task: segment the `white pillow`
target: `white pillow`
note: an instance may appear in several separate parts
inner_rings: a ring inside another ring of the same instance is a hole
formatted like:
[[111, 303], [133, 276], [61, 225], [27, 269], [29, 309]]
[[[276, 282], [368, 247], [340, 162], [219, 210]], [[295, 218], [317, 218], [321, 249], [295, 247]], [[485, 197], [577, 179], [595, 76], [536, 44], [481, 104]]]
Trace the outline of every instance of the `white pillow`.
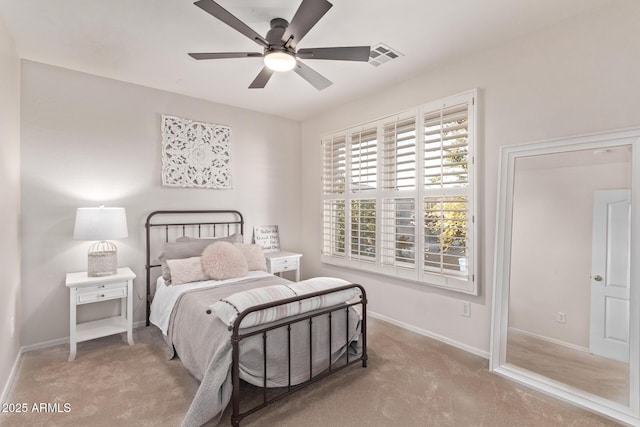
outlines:
[[201, 257], [189, 257], [191, 258], [177, 259], [171, 259], [167, 260], [167, 264], [170, 271], [171, 277], [170, 285], [179, 285], [192, 282], [208, 280], [209, 278], [203, 270], [202, 266]]
[[267, 271], [266, 258], [265, 258], [263, 250], [261, 246], [256, 244], [251, 244], [233, 243], [242, 252], [246, 259], [248, 264], [248, 271], [254, 271], [258, 270], [261, 271]]
[[202, 263], [202, 268], [209, 278], [216, 280], [222, 280], [246, 276], [248, 273], [248, 264], [246, 259], [242, 252], [236, 247], [232, 243], [221, 241], [212, 244], [206, 247], [202, 253], [201, 259]]

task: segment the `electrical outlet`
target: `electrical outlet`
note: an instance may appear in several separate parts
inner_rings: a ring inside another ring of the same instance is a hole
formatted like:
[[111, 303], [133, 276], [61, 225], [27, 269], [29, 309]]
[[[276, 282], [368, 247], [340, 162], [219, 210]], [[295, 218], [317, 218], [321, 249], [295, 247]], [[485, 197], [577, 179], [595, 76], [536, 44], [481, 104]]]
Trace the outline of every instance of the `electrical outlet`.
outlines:
[[566, 323], [566, 313], [562, 312], [558, 312], [557, 315], [557, 322], [560, 323]]
[[462, 302], [461, 311], [461, 316], [467, 317], [471, 317], [470, 308], [470, 303], [471, 302], [465, 301]]
[[12, 316], [10, 320], [10, 331], [11, 337], [14, 337], [15, 333], [15, 316]]

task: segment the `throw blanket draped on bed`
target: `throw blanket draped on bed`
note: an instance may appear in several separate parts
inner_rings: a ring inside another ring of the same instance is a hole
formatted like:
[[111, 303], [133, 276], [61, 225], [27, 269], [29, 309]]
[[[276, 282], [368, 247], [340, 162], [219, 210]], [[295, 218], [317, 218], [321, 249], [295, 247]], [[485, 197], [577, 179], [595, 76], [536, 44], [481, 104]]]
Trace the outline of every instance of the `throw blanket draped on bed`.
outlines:
[[[182, 423], [183, 427], [200, 426], [213, 418], [217, 424], [230, 399], [232, 390], [231, 375], [232, 351], [230, 341], [230, 332], [225, 324], [214, 313], [206, 314], [207, 308], [219, 300], [237, 292], [260, 287], [291, 283], [276, 276], [247, 280], [217, 287], [186, 292], [178, 300], [172, 312], [167, 340], [172, 344], [185, 367], [201, 384]], [[349, 333], [349, 353], [357, 357], [361, 349], [357, 340], [360, 333], [360, 314], [353, 308], [348, 310], [349, 330], [345, 331], [347, 309], [334, 313], [332, 317], [332, 332], [331, 355], [332, 363], [336, 362], [347, 350], [345, 333]], [[270, 388], [287, 386], [288, 381], [286, 327], [268, 332], [267, 347], [267, 384]], [[291, 351], [292, 355], [291, 384], [298, 384], [309, 379], [309, 325], [306, 321], [292, 325]], [[263, 383], [262, 335], [258, 335], [241, 341], [240, 350], [240, 376], [244, 380], [259, 387]], [[312, 324], [314, 375], [328, 368], [329, 364], [328, 332], [329, 318], [325, 315], [314, 319]]]

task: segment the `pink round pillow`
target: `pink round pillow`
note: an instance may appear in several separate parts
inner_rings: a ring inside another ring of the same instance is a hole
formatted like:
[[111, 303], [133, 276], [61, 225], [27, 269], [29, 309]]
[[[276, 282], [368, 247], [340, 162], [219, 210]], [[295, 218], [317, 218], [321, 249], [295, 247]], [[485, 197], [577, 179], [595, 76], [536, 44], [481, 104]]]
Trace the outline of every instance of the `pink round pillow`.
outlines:
[[222, 241], [213, 243], [205, 248], [201, 256], [202, 267], [204, 272], [212, 279], [217, 280], [222, 280], [246, 276], [248, 273], [248, 264], [246, 259], [242, 252], [231, 243]]

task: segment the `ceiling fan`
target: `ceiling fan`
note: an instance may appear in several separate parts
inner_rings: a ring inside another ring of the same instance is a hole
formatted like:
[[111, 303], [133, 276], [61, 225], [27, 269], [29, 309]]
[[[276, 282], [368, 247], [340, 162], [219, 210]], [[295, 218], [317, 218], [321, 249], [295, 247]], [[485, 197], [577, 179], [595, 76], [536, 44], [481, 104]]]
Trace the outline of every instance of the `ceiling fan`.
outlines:
[[333, 83], [298, 59], [340, 60], [351, 61], [369, 61], [370, 46], [331, 47], [296, 49], [297, 45], [308, 32], [325, 14], [333, 5], [326, 0], [303, 0], [290, 23], [286, 20], [281, 18], [275, 18], [270, 21], [270, 29], [264, 38], [213, 0], [198, 0], [194, 4], [255, 42], [263, 48], [263, 52], [229, 52], [207, 53], [188, 53], [191, 57], [197, 60], [255, 57], [263, 57], [265, 66], [248, 88], [264, 88], [274, 72], [280, 72], [293, 70], [299, 75], [319, 90], [325, 89]]

